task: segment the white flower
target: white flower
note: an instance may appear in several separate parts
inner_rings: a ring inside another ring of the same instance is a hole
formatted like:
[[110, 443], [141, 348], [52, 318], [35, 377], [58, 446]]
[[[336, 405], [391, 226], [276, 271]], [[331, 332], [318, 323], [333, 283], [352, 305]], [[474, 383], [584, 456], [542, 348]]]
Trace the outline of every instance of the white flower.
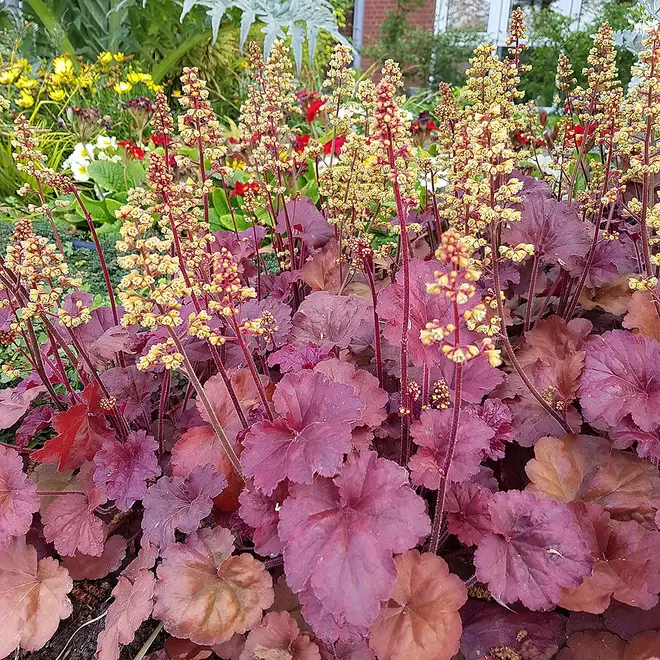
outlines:
[[[117, 141], [116, 137], [113, 136], [99, 135], [96, 140], [95, 146], [98, 150], [103, 151], [109, 149], [113, 149], [113, 150], [118, 148]], [[99, 153], [98, 157], [101, 159], [101, 155]]]
[[71, 165], [71, 171], [72, 171], [74, 180], [81, 182], [89, 181], [88, 166], [90, 161], [78, 161]]
[[74, 147], [72, 156], [75, 160], [79, 160], [84, 159], [90, 160], [94, 159], [95, 148], [93, 144], [89, 143], [85, 144], [81, 143], [77, 143]]
[[551, 165], [554, 159], [548, 154], [539, 153], [533, 158], [531, 162], [537, 165], [542, 172], [553, 177], [553, 178], [558, 179], [560, 175], [560, 171], [552, 168]]
[[447, 186], [449, 181], [441, 176], [442, 173], [435, 173], [435, 177], [433, 179], [433, 187], [432, 184], [431, 173], [427, 173], [420, 178], [419, 182], [427, 191], [432, 192], [434, 189], [437, 193], [438, 190]]

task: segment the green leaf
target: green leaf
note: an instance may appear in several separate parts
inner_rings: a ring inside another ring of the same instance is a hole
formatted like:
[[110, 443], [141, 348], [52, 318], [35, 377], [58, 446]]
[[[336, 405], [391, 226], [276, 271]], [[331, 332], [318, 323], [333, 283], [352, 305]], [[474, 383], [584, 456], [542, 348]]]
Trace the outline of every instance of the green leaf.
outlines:
[[311, 199], [314, 203], [318, 203], [319, 199], [319, 192], [317, 182], [314, 178], [305, 184], [301, 189], [301, 194]]
[[[234, 222], [230, 213], [220, 215], [215, 209], [211, 209], [209, 218], [211, 231], [234, 231]], [[234, 217], [236, 224], [236, 228], [239, 232], [249, 228], [251, 225], [247, 222], [242, 214], [235, 212]]]
[[211, 197], [213, 206], [219, 216], [225, 215], [230, 213], [228, 201], [223, 188], [217, 188], [213, 190]]
[[141, 183], [145, 175], [144, 169], [138, 161], [132, 160], [128, 160], [125, 164], [108, 161], [92, 161], [88, 167], [88, 173], [91, 179], [106, 191], [113, 192], [126, 192], [128, 189], [136, 187]]
[[[82, 194], [81, 193], [81, 198], [95, 223], [103, 223], [111, 221], [114, 219], [109, 212], [104, 201], [100, 201]], [[84, 219], [84, 214], [78, 205], [76, 205], [75, 210]]]
[[211, 36], [210, 31], [204, 31], [190, 37], [183, 42], [176, 48], [168, 53], [158, 64], [152, 71], [152, 76], [153, 80], [156, 84], [160, 83], [169, 70], [175, 66], [179, 61], [183, 57], [193, 48], [199, 44], [209, 40]]

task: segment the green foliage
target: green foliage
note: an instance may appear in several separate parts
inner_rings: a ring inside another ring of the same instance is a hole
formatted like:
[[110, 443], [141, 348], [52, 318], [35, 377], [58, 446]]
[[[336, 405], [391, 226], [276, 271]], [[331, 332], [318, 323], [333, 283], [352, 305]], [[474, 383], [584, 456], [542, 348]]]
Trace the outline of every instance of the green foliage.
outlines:
[[137, 161], [133, 160], [129, 160], [124, 163], [97, 160], [90, 163], [88, 170], [90, 178], [103, 190], [109, 192], [126, 192], [131, 188], [138, 187], [146, 175], [143, 166]]
[[416, 85], [425, 85], [430, 81], [436, 82], [443, 81], [459, 86], [465, 83], [465, 65], [479, 39], [477, 34], [460, 30], [451, 30], [435, 36], [432, 31], [408, 25], [408, 14], [419, 4], [419, 0], [400, 0], [397, 10], [388, 14], [381, 27], [381, 40], [364, 48], [364, 55], [372, 60], [393, 59], [400, 63], [405, 77]]
[[[634, 3], [613, 1], [604, 4], [601, 13], [593, 23], [580, 30], [572, 30], [571, 19], [550, 9], [543, 9], [532, 13], [532, 23], [529, 31], [530, 43], [535, 45], [522, 55], [522, 62], [532, 66], [532, 70], [521, 75], [521, 88], [527, 93], [525, 98], [546, 106], [552, 105], [555, 92], [555, 77], [558, 58], [562, 54], [567, 56], [574, 68], [578, 84], [583, 84], [585, 80], [583, 70], [587, 65], [587, 56], [592, 45], [592, 37], [600, 24], [606, 21], [616, 30], [626, 30], [629, 26], [629, 19]], [[631, 79], [631, 69], [636, 57], [624, 49], [619, 49], [617, 56], [617, 65], [624, 88]]]

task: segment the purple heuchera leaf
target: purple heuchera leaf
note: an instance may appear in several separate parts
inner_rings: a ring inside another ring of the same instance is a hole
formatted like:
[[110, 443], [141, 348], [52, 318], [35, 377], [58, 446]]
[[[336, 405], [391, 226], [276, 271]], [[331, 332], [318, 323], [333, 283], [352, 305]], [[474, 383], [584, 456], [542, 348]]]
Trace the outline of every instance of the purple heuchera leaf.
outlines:
[[117, 410], [130, 421], [134, 421], [144, 418], [145, 414], [149, 420], [154, 404], [151, 395], [159, 390], [160, 382], [151, 371], [141, 371], [132, 365], [125, 367], [115, 367], [101, 373], [101, 379], [109, 394], [117, 399]]
[[[441, 357], [440, 344], [425, 346], [420, 339], [420, 331], [426, 328], [426, 324], [436, 320], [445, 325], [454, 321], [452, 303], [445, 295], [433, 295], [426, 292], [426, 284], [435, 281], [435, 271], [446, 272], [448, 267], [436, 261], [411, 260], [410, 265], [410, 328], [408, 334], [408, 346], [410, 359], [416, 364], [422, 364], [432, 367]], [[383, 336], [394, 346], [400, 346], [402, 331], [403, 316], [401, 312], [403, 305], [402, 271], [398, 272], [396, 281], [381, 291], [378, 298], [377, 310], [381, 320], [385, 322]], [[468, 331], [462, 319], [461, 322], [461, 337], [463, 342], [469, 342], [473, 334]], [[475, 295], [462, 309], [470, 309], [477, 304], [479, 297]]]
[[660, 423], [660, 342], [624, 331], [613, 330], [593, 339], [586, 344], [586, 359], [579, 392], [583, 413], [587, 421], [615, 426], [629, 414], [637, 426], [644, 431], [653, 431]]
[[240, 507], [238, 513], [241, 519], [254, 530], [252, 538], [257, 553], [263, 556], [276, 556], [282, 553], [282, 545], [277, 533], [277, 527], [279, 520], [279, 509], [281, 504], [288, 495], [288, 489], [286, 483], [281, 483], [272, 495], [268, 496], [248, 484], [239, 497]]
[[367, 637], [368, 627], [355, 626], [347, 623], [343, 615], [335, 615], [327, 610], [311, 589], [305, 589], [297, 595], [302, 606], [301, 611], [305, 621], [310, 625], [316, 636], [330, 644], [338, 641], [347, 644], [358, 644]]
[[[87, 323], [71, 329], [76, 338], [83, 346], [94, 368], [101, 369], [116, 358], [117, 353], [122, 352], [132, 353], [137, 343], [136, 338], [133, 331], [115, 323], [111, 308], [107, 306], [95, 308], [91, 313], [91, 319]], [[64, 308], [72, 315], [76, 314], [75, 302], [80, 299], [86, 307], [92, 307], [92, 296], [83, 292], [76, 292], [65, 297]]]
[[212, 509], [212, 498], [218, 495], [227, 485], [226, 479], [215, 471], [211, 465], [203, 465], [194, 469], [188, 477], [161, 477], [158, 482], [149, 488], [143, 499], [144, 510], [142, 529], [149, 540], [163, 549], [175, 542], [175, 530], [190, 534], [197, 529], [201, 520], [210, 514]]
[[26, 390], [21, 390], [20, 386], [15, 388], [6, 388], [0, 391], [0, 429], [8, 429], [18, 422], [21, 418], [28, 410], [31, 403], [38, 396], [47, 390], [42, 386], [32, 387]]
[[660, 459], [660, 425], [651, 431], [642, 431], [632, 420], [630, 416], [626, 416], [620, 423], [613, 428], [609, 428], [609, 435], [612, 441], [612, 447], [619, 449], [625, 449], [636, 443], [636, 450], [638, 455], [643, 458], [651, 457], [657, 460]]
[[298, 372], [304, 369], [311, 369], [324, 360], [334, 357], [333, 349], [326, 347], [320, 347], [310, 342], [297, 346], [293, 346], [288, 344], [271, 354], [268, 359], [268, 365], [272, 367], [279, 365], [281, 373]]
[[331, 477], [339, 472], [344, 455], [351, 450], [351, 438], [352, 424], [360, 420], [363, 405], [361, 400], [355, 396], [351, 387], [330, 381], [322, 374], [309, 371], [303, 371], [296, 374], [287, 374], [277, 385], [273, 399], [275, 409], [282, 417], [273, 422], [265, 421], [255, 424], [245, 437], [241, 462], [245, 475], [253, 479], [255, 486], [267, 494], [271, 494], [279, 482], [287, 478], [296, 483], [311, 483], [315, 474]]
[[89, 498], [83, 494], [65, 494], [57, 497], [53, 503], [48, 507], [42, 517], [44, 536], [48, 542], [52, 542], [60, 555], [74, 556], [78, 552], [87, 555], [98, 557], [102, 555], [107, 532], [107, 526], [101, 519], [94, 515], [94, 509], [105, 500], [99, 497]]
[[57, 412], [52, 406], [40, 406], [30, 410], [15, 433], [15, 445], [22, 448], [27, 446], [36, 433], [49, 427], [53, 417]]
[[379, 386], [377, 377], [362, 369], [357, 369], [353, 364], [332, 358], [321, 362], [314, 368], [315, 372], [324, 374], [333, 382], [347, 385], [352, 388], [353, 392], [362, 401], [363, 406], [358, 424], [374, 427], [383, 422], [387, 415], [386, 408], [388, 401], [388, 394]]
[[114, 500], [118, 508], [123, 511], [127, 511], [133, 503], [143, 498], [147, 491], [147, 480], [159, 476], [161, 472], [156, 454], [158, 445], [152, 436], [147, 435], [145, 431], [141, 430], [131, 432], [124, 442], [114, 439], [104, 444], [94, 457], [96, 468], [94, 475], [94, 482], [99, 487], [106, 486], [108, 498]]
[[[409, 465], [413, 481], [417, 485], [436, 490], [440, 487], [443, 474], [443, 466], [449, 445], [454, 412], [453, 408], [441, 410], [429, 410], [422, 413], [419, 420], [412, 424], [411, 433], [414, 443], [420, 447], [410, 460]], [[448, 477], [450, 484], [465, 481], [477, 472], [484, 453], [489, 449], [491, 440], [496, 432], [482, 421], [473, 410], [465, 409], [460, 413], [456, 444]]]
[[536, 253], [546, 261], [560, 264], [569, 270], [578, 266], [576, 259], [586, 256], [591, 244], [591, 225], [581, 220], [578, 214], [578, 206], [563, 201], [559, 202], [540, 191], [532, 191], [525, 196], [521, 209], [521, 221], [511, 223], [502, 233], [502, 242], [514, 246], [521, 243], [534, 244]]
[[455, 535], [463, 543], [467, 545], [478, 545], [491, 530], [491, 520], [489, 510], [489, 504], [492, 496], [492, 492], [476, 483], [469, 482], [454, 484], [448, 489], [445, 507], [447, 514], [449, 532]]
[[475, 409], [476, 414], [493, 430], [494, 434], [490, 441], [489, 446], [485, 451], [486, 457], [495, 460], [499, 460], [505, 457], [505, 443], [513, 441], [513, 436], [512, 417], [510, 409], [500, 399], [494, 398], [485, 399], [483, 406]]
[[12, 537], [21, 536], [27, 533], [31, 526], [34, 513], [39, 510], [40, 503], [36, 485], [23, 471], [23, 460], [17, 452], [0, 445], [0, 549], [6, 548]]
[[304, 197], [293, 199], [285, 204], [285, 209], [280, 212], [277, 217], [277, 231], [281, 234], [287, 234], [287, 226], [286, 222], [287, 216], [294, 237], [302, 240], [306, 247], [313, 249], [320, 248], [335, 236], [335, 230], [316, 207], [311, 199]]
[[308, 295], [298, 309], [293, 318], [293, 328], [289, 339], [295, 347], [311, 342], [319, 346], [327, 348], [337, 347], [341, 349], [351, 348], [356, 350], [371, 346], [373, 339], [373, 308], [371, 303], [365, 299], [354, 295], [340, 296], [324, 291], [319, 291]]
[[[559, 613], [518, 612], [490, 603], [474, 600], [469, 600], [461, 610], [461, 617], [463, 621], [463, 633], [461, 639], [461, 653], [465, 656], [465, 660], [485, 660], [490, 657], [489, 651], [497, 649], [509, 649], [513, 652], [510, 657], [522, 660], [551, 660], [563, 643], [565, 636], [566, 618]], [[584, 660], [596, 660], [591, 658]]]
[[389, 460], [379, 458], [375, 452], [364, 451], [349, 456], [340, 473], [334, 480], [318, 478], [310, 485], [290, 485], [290, 495], [281, 506], [278, 532], [284, 547], [284, 561], [288, 584], [295, 591], [311, 590], [327, 611], [347, 624], [359, 627], [367, 627], [378, 614], [380, 601], [388, 598], [396, 577], [393, 554], [403, 552], [415, 546], [429, 533], [430, 525], [425, 502], [409, 487], [407, 471]]
[[565, 504], [549, 500], [542, 500], [528, 492], [508, 491], [496, 493], [491, 497], [488, 508], [492, 523], [490, 532], [480, 541], [474, 559], [478, 579], [487, 584], [492, 595], [500, 602], [511, 603], [519, 601], [528, 608], [534, 610], [547, 610], [557, 604], [561, 597], [561, 587], [578, 587], [584, 577], [591, 573], [593, 566], [588, 547], [572, 514]]
[[249, 300], [241, 305], [241, 317], [242, 321], [258, 319], [264, 312], [268, 312], [274, 318], [277, 329], [272, 335], [265, 336], [261, 338], [249, 337], [250, 341], [263, 347], [268, 350], [279, 348], [285, 344], [287, 336], [291, 330], [292, 326], [291, 315], [291, 307], [287, 304], [272, 297], [268, 297], [259, 301], [255, 300]]

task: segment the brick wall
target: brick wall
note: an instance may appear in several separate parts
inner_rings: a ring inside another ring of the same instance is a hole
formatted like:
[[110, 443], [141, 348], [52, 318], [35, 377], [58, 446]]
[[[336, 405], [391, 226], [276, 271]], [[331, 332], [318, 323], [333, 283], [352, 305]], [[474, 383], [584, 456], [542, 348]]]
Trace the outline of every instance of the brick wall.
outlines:
[[[397, 6], [397, 0], [365, 0], [364, 19], [363, 46], [378, 40], [380, 36], [380, 27], [387, 14], [396, 10]], [[433, 29], [435, 9], [435, 0], [425, 0], [424, 5], [414, 9], [409, 15], [409, 20], [410, 24], [419, 26], [431, 30]]]

